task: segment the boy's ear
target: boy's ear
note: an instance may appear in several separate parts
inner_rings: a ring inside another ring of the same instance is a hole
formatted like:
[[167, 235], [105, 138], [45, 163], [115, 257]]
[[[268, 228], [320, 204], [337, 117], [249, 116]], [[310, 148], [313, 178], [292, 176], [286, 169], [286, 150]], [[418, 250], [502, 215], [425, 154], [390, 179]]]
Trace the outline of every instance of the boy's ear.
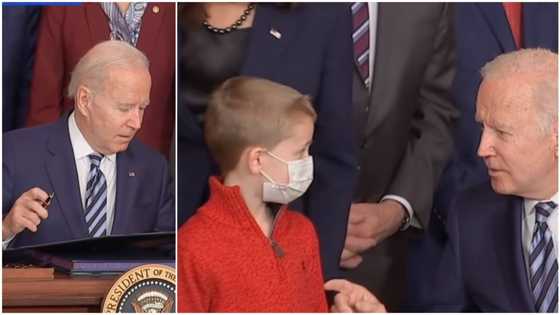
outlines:
[[264, 151], [264, 149], [257, 147], [250, 147], [246, 150], [247, 162], [248, 168], [251, 174], [257, 175], [260, 174], [262, 167], [261, 161], [261, 157]]

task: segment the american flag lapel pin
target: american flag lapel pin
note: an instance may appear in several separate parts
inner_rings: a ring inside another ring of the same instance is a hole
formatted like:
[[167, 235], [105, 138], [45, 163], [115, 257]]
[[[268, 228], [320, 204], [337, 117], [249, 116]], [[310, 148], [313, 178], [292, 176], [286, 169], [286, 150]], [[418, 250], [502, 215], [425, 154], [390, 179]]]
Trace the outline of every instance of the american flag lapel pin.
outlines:
[[279, 31], [274, 28], [271, 28], [270, 30], [270, 34], [277, 39], [281, 39], [282, 35]]

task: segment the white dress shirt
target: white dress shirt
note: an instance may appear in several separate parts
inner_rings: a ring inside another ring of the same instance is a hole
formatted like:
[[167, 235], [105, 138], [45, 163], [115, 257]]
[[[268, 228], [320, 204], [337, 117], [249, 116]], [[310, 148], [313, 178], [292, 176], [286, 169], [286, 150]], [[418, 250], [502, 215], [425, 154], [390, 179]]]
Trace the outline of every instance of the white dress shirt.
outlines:
[[374, 63], [376, 44], [376, 39], [378, 8], [378, 2], [368, 2], [369, 24], [369, 36], [370, 34], [369, 43], [369, 66], [370, 82], [369, 86], [371, 91], [372, 82], [373, 78], [373, 73], [375, 63]]
[[[79, 129], [75, 121], [74, 112], [69, 116], [68, 123], [69, 133], [74, 155], [79, 184], [80, 194], [84, 211], [86, 207], [86, 190], [87, 180], [91, 164], [88, 155], [96, 153], [88, 143]], [[107, 189], [107, 235], [109, 235], [112, 228], [114, 217], [114, 209], [116, 193], [116, 169], [117, 167], [116, 154], [109, 155], [105, 155], [101, 161], [100, 165], [100, 169], [106, 179]]]
[[[523, 251], [528, 278], [530, 279], [529, 252], [536, 222], [535, 205], [540, 202], [554, 201], [558, 206], [558, 193], [555, 193], [551, 199], [547, 200], [538, 200], [524, 199], [524, 207], [522, 227], [522, 235]], [[550, 215], [547, 220], [547, 225], [551, 231], [553, 242], [553, 250], [556, 258], [558, 255], [558, 213], [559, 209], [555, 209]]]

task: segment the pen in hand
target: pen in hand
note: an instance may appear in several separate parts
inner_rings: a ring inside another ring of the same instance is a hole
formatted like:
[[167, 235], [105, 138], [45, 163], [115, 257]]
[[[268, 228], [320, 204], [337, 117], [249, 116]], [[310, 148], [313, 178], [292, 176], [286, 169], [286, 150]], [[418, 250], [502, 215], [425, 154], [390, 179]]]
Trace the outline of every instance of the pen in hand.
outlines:
[[48, 208], [48, 207], [51, 203], [54, 197], [54, 192], [52, 192], [45, 201], [42, 202], [42, 207], [46, 209]]

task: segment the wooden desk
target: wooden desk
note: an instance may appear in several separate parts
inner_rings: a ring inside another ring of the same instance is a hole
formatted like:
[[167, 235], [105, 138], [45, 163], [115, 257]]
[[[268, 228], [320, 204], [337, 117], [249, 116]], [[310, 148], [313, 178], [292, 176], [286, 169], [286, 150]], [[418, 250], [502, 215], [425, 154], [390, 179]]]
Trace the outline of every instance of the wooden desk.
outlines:
[[3, 287], [3, 312], [100, 312], [102, 300], [118, 276], [93, 277], [89, 276], [71, 276], [55, 272], [54, 279], [48, 280], [4, 280], [2, 285]]

